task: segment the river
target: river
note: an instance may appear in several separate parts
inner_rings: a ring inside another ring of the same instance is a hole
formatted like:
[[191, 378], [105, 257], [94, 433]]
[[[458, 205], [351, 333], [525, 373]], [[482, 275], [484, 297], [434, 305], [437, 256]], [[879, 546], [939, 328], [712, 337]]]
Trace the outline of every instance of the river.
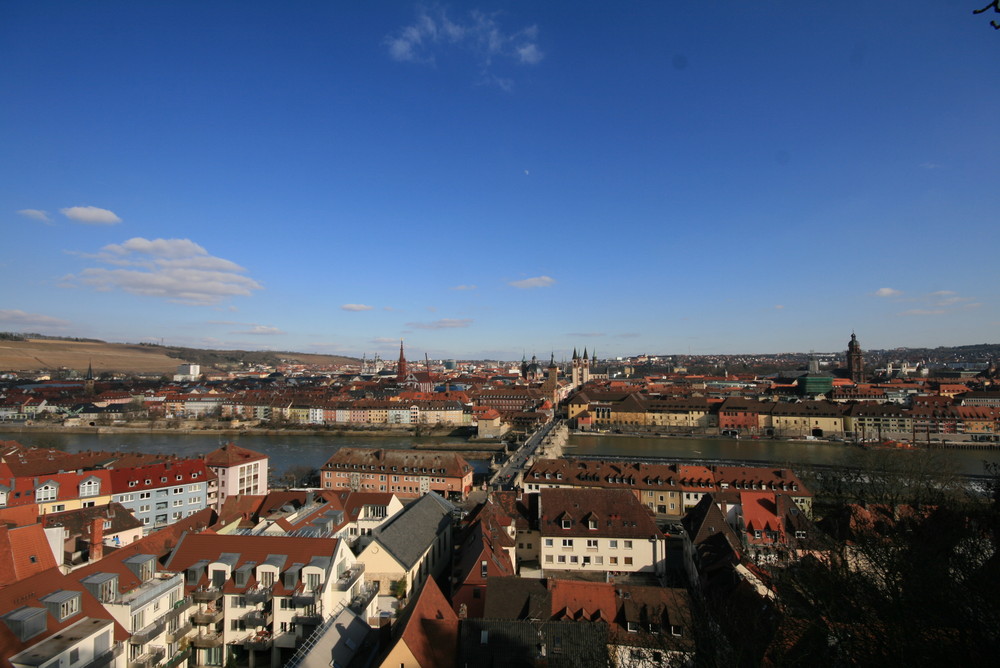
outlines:
[[[843, 443], [682, 437], [678, 438], [593, 435], [573, 434], [564, 452], [565, 456], [599, 456], [611, 459], [623, 456], [709, 460], [741, 460], [764, 461], [793, 467], [797, 463], [839, 465], [848, 463], [858, 448]], [[241, 434], [236, 444], [269, 455], [272, 474], [275, 478], [293, 466], [321, 467], [340, 447], [363, 447], [397, 449], [411, 449], [418, 443], [425, 447], [441, 444], [463, 443], [465, 439], [448, 437], [415, 437], [407, 435], [388, 435], [356, 437], [319, 434], [293, 434], [285, 435]], [[84, 450], [133, 451], [174, 454], [184, 457], [200, 456], [218, 447], [229, 437], [211, 433], [185, 434], [78, 434], [55, 431], [25, 431], [21, 432], [0, 432], [0, 441], [11, 440], [30, 446], [76, 452]], [[983, 474], [983, 461], [1000, 462], [1000, 447], [993, 450], [949, 450], [943, 453], [954, 461], [957, 472], [968, 474]], [[487, 461], [470, 460], [478, 472], [486, 471]]]

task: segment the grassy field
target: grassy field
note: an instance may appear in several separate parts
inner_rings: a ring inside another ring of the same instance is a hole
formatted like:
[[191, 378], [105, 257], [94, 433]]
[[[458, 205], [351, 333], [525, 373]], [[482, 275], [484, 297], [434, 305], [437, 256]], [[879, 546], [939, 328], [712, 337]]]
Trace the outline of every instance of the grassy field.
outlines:
[[30, 339], [25, 341], [0, 341], [0, 371], [37, 371], [67, 368], [85, 372], [89, 364], [93, 365], [94, 372], [159, 373], [174, 374], [178, 365], [186, 362], [201, 363], [204, 371], [210, 370], [213, 358], [231, 362], [242, 359], [273, 363], [277, 358], [292, 359], [304, 364], [331, 365], [343, 363], [347, 358], [312, 354], [228, 351], [179, 351], [166, 347], [98, 342]]

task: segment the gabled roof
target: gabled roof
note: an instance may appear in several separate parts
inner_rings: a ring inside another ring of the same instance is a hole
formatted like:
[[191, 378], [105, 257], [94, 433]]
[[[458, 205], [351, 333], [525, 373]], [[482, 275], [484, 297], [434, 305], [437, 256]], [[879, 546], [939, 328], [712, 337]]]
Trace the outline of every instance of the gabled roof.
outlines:
[[452, 513], [456, 507], [435, 493], [431, 492], [419, 498], [373, 532], [373, 540], [386, 549], [400, 564], [406, 570], [412, 568], [440, 534], [450, 526]]
[[440, 590], [433, 578], [427, 578], [406, 620], [400, 639], [407, 647], [421, 668], [450, 668], [455, 665], [458, 645], [458, 618]]
[[44, 571], [58, 566], [41, 524], [33, 524], [23, 527], [9, 528], [5, 525], [0, 525], [0, 588], [4, 587]]
[[250, 462], [269, 459], [267, 455], [260, 453], [238, 446], [234, 443], [227, 443], [221, 447], [207, 454], [204, 459], [208, 466], [217, 467], [231, 467]]

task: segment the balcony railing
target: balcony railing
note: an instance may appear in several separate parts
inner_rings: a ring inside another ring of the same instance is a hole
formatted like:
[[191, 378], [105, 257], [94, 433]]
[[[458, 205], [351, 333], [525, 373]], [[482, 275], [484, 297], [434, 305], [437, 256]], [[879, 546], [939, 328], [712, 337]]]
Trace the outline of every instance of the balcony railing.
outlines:
[[293, 615], [292, 619], [293, 623], [300, 624], [307, 624], [318, 625], [322, 623], [323, 619], [321, 615], [317, 613], [299, 613]]
[[299, 590], [294, 592], [292, 597], [293, 603], [296, 607], [300, 607], [310, 605], [315, 602], [315, 594], [311, 591], [303, 590]]
[[165, 648], [161, 646], [157, 646], [138, 656], [134, 659], [128, 662], [128, 668], [150, 668], [160, 662], [166, 654]]
[[335, 581], [334, 586], [337, 591], [349, 591], [363, 574], [365, 569], [364, 564], [356, 563]]
[[141, 645], [146, 643], [158, 636], [166, 629], [166, 619], [161, 619], [144, 627], [138, 631], [133, 633], [131, 639], [133, 643]]
[[263, 633], [252, 634], [245, 639], [242, 643], [245, 649], [250, 650], [257, 650], [257, 651], [270, 649], [273, 644], [273, 636], [269, 633]]
[[223, 643], [223, 637], [221, 633], [206, 633], [202, 634], [196, 635], [191, 638], [191, 644], [197, 648], [208, 648], [221, 647]]
[[260, 610], [252, 610], [244, 615], [242, 619], [248, 627], [261, 626], [268, 626], [273, 618], [271, 613]]
[[259, 585], [251, 589], [248, 589], [244, 595], [247, 602], [251, 604], [255, 604], [265, 602], [271, 599], [272, 595], [270, 587], [265, 587]]
[[188, 596], [177, 601], [171, 609], [167, 613], [164, 617], [168, 620], [180, 618], [186, 612], [194, 605], [193, 597]]
[[191, 595], [194, 602], [209, 602], [217, 600], [221, 596], [222, 592], [220, 588], [216, 588], [204, 588], [193, 591]]
[[167, 631], [166, 638], [167, 642], [176, 642], [185, 636], [193, 629], [193, 626], [189, 620], [173, 631]]
[[172, 668], [185, 662], [191, 655], [191, 648], [187, 648], [176, 654], [175, 654], [162, 664], [162, 668]]
[[125, 643], [115, 645], [112, 649], [94, 657], [91, 661], [78, 668], [107, 668], [117, 663], [116, 659], [122, 652]]
[[194, 624], [199, 625], [208, 625], [215, 624], [223, 618], [225, 612], [221, 609], [216, 609], [214, 610], [207, 610], [195, 613], [191, 618]]

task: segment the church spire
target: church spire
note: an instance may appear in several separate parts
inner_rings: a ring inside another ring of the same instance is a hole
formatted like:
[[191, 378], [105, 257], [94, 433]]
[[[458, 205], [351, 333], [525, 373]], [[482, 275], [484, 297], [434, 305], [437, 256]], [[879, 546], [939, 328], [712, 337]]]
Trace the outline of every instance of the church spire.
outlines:
[[407, 364], [404, 353], [403, 342], [401, 338], [400, 345], [400, 353], [397, 368], [397, 380], [404, 380], [407, 375]]

